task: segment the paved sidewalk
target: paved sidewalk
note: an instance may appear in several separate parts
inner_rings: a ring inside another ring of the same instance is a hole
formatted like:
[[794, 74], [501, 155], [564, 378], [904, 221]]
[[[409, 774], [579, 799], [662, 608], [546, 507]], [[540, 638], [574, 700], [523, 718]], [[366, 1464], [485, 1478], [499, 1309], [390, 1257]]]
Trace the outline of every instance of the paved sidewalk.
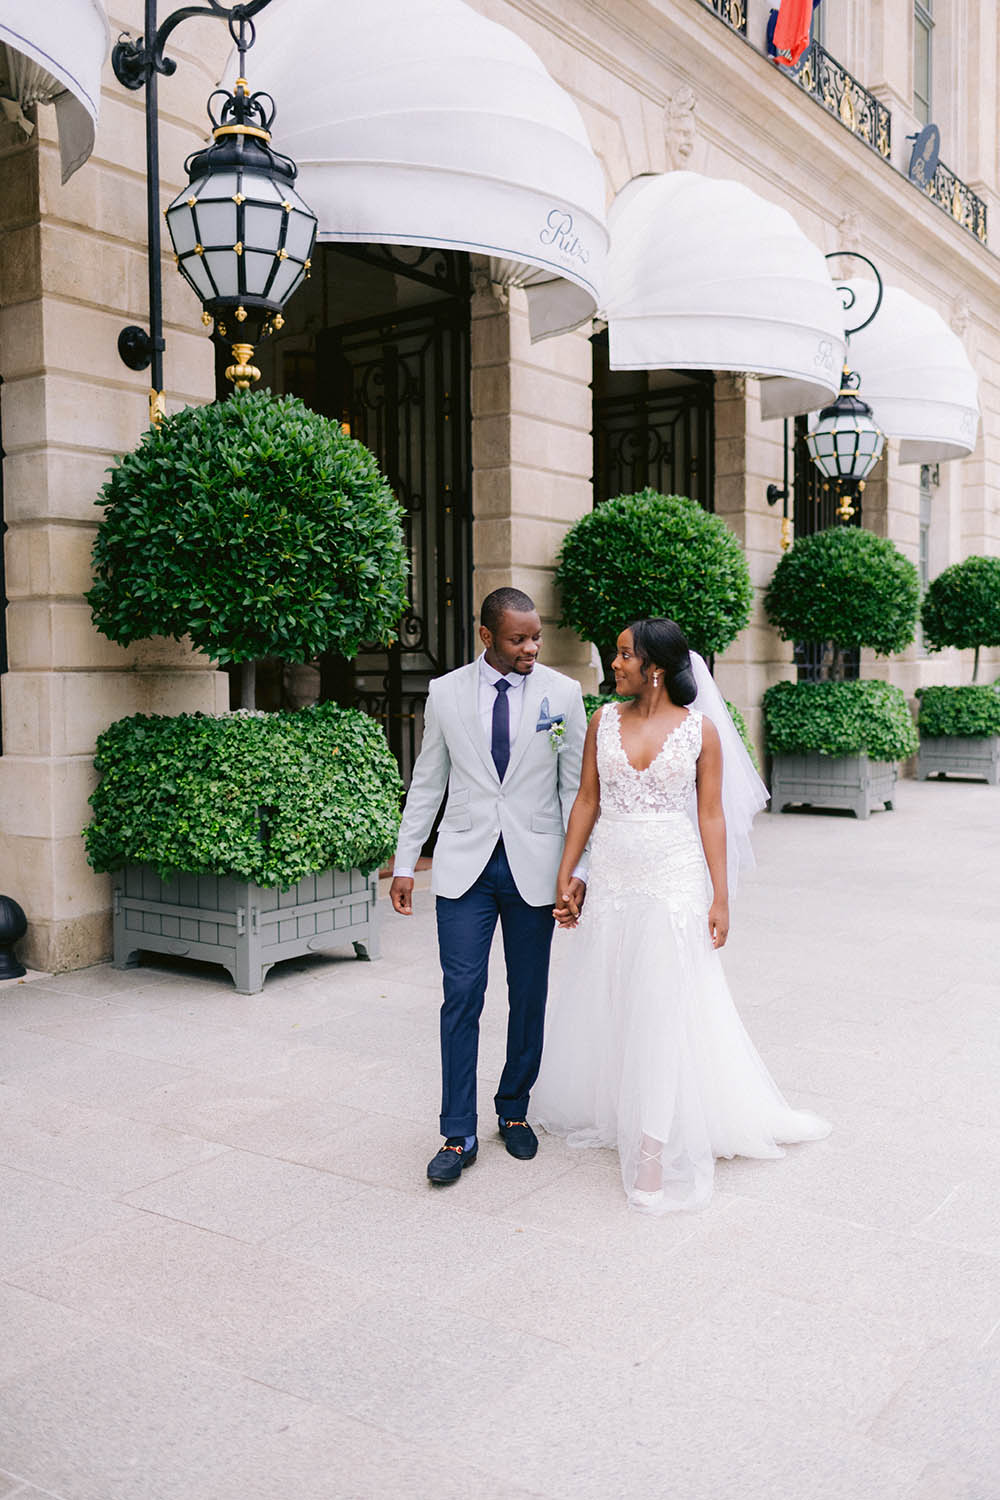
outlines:
[[[0, 989], [0, 1500], [398, 1500], [994, 1500], [1000, 1497], [1000, 793], [981, 784], [904, 784], [895, 810], [870, 819], [794, 814], [757, 820], [758, 869], [739, 901], [726, 967], [750, 1032], [787, 1095], [833, 1119], [833, 1137], [769, 1163], [721, 1163], [714, 1201], [704, 1213], [653, 1220], [627, 1211], [613, 1155], [575, 1152], [545, 1137], [534, 1163], [514, 1163], [485, 1123], [480, 1159], [454, 1188], [430, 1189], [423, 1170], [437, 1142], [436, 965], [429, 893], [410, 922], [385, 912], [385, 958], [369, 967], [344, 957], [283, 965], [258, 997], [239, 997], [217, 970], [151, 967], [120, 974], [106, 966]], [[495, 973], [484, 1024], [481, 1102], [489, 1107], [503, 1045], [502, 987]]]

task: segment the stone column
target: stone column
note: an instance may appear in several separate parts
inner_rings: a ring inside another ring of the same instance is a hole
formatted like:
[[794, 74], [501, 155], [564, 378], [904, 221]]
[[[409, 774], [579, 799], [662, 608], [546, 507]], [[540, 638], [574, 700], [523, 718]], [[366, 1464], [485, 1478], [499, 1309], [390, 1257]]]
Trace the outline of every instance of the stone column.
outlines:
[[[109, 882], [87, 866], [81, 832], [89, 817], [87, 798], [95, 783], [92, 759], [96, 737], [112, 720], [139, 711], [166, 713], [223, 706], [222, 680], [205, 658], [172, 641], [149, 641], [124, 651], [95, 632], [84, 596], [91, 583], [90, 554], [99, 513], [94, 503], [113, 456], [134, 446], [148, 422], [147, 374], [127, 371], [115, 352], [118, 330], [127, 323], [147, 324], [145, 182], [143, 96], [126, 94], [106, 67], [98, 145], [93, 159], [62, 187], [52, 110], [38, 109], [38, 133], [26, 142], [11, 124], [0, 135], [0, 364], [3, 429], [9, 671], [2, 679], [3, 755], [0, 759], [0, 888], [22, 903], [31, 924], [20, 954], [31, 966], [56, 971], [98, 961], [110, 950]], [[228, 44], [225, 27], [201, 28], [202, 62], [172, 47], [179, 71], [161, 84], [162, 202], [177, 192], [183, 158], [204, 140], [204, 107]], [[215, 364], [195, 300], [164, 256], [167, 409], [213, 399]], [[135, 0], [115, 7], [111, 31], [141, 31], [142, 5]]]
[[524, 294], [491, 284], [485, 260], [475, 267], [471, 326], [474, 603], [494, 588], [510, 585], [522, 588], [535, 599], [544, 625], [543, 661], [578, 678], [588, 691], [596, 688], [598, 675], [591, 666], [591, 648], [571, 632], [557, 627], [560, 611], [553, 584], [554, 558], [570, 524], [592, 508], [591, 349], [586, 332], [563, 335], [531, 345]]

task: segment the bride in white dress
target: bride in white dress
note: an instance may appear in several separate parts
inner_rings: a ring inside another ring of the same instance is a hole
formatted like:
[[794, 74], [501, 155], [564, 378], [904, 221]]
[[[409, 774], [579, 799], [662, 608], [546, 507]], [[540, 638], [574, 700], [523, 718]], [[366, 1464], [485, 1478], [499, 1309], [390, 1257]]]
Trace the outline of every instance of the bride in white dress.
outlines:
[[561, 927], [577, 927], [573, 951], [549, 1006], [542, 1069], [532, 1097], [541, 1127], [577, 1146], [617, 1147], [628, 1203], [652, 1214], [704, 1207], [712, 1193], [715, 1157], [779, 1158], [782, 1144], [820, 1139], [831, 1131], [827, 1121], [788, 1106], [754, 1048], [735, 1009], [718, 955], [729, 929], [729, 894], [740, 865], [752, 863], [748, 834], [753, 815], [768, 798], [707, 669], [672, 620], [637, 621], [619, 635], [613, 667], [617, 692], [633, 701], [606, 705], [594, 715], [588, 730], [580, 789], [570, 817], [557, 889], [562, 894], [593, 832], [590, 873], [583, 911], [561, 894], [554, 914]]

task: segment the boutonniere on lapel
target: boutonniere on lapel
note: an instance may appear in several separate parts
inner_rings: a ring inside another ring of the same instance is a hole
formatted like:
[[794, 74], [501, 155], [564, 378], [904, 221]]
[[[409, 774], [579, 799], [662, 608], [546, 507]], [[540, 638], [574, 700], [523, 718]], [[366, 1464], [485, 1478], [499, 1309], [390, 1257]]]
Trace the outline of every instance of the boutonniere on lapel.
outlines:
[[542, 701], [539, 712], [539, 717], [536, 727], [536, 732], [547, 732], [550, 745], [557, 754], [561, 748], [565, 733], [564, 714], [551, 714], [548, 700], [546, 696]]

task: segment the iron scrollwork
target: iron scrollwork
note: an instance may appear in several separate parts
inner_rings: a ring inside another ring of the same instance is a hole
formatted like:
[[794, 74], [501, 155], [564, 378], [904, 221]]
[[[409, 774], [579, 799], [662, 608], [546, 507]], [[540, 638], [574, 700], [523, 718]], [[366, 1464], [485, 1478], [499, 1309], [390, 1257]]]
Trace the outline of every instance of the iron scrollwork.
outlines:
[[960, 178], [940, 161], [926, 190], [928, 197], [951, 216], [955, 221], [985, 244], [987, 237], [987, 205]]
[[746, 0], [711, 0], [711, 7], [727, 25], [744, 36], [747, 34], [747, 7]]
[[818, 43], [813, 41], [807, 50], [800, 68], [792, 75], [804, 90], [812, 95], [830, 112], [838, 117], [844, 125], [887, 161], [891, 155], [891, 115], [887, 107], [883, 104]]

